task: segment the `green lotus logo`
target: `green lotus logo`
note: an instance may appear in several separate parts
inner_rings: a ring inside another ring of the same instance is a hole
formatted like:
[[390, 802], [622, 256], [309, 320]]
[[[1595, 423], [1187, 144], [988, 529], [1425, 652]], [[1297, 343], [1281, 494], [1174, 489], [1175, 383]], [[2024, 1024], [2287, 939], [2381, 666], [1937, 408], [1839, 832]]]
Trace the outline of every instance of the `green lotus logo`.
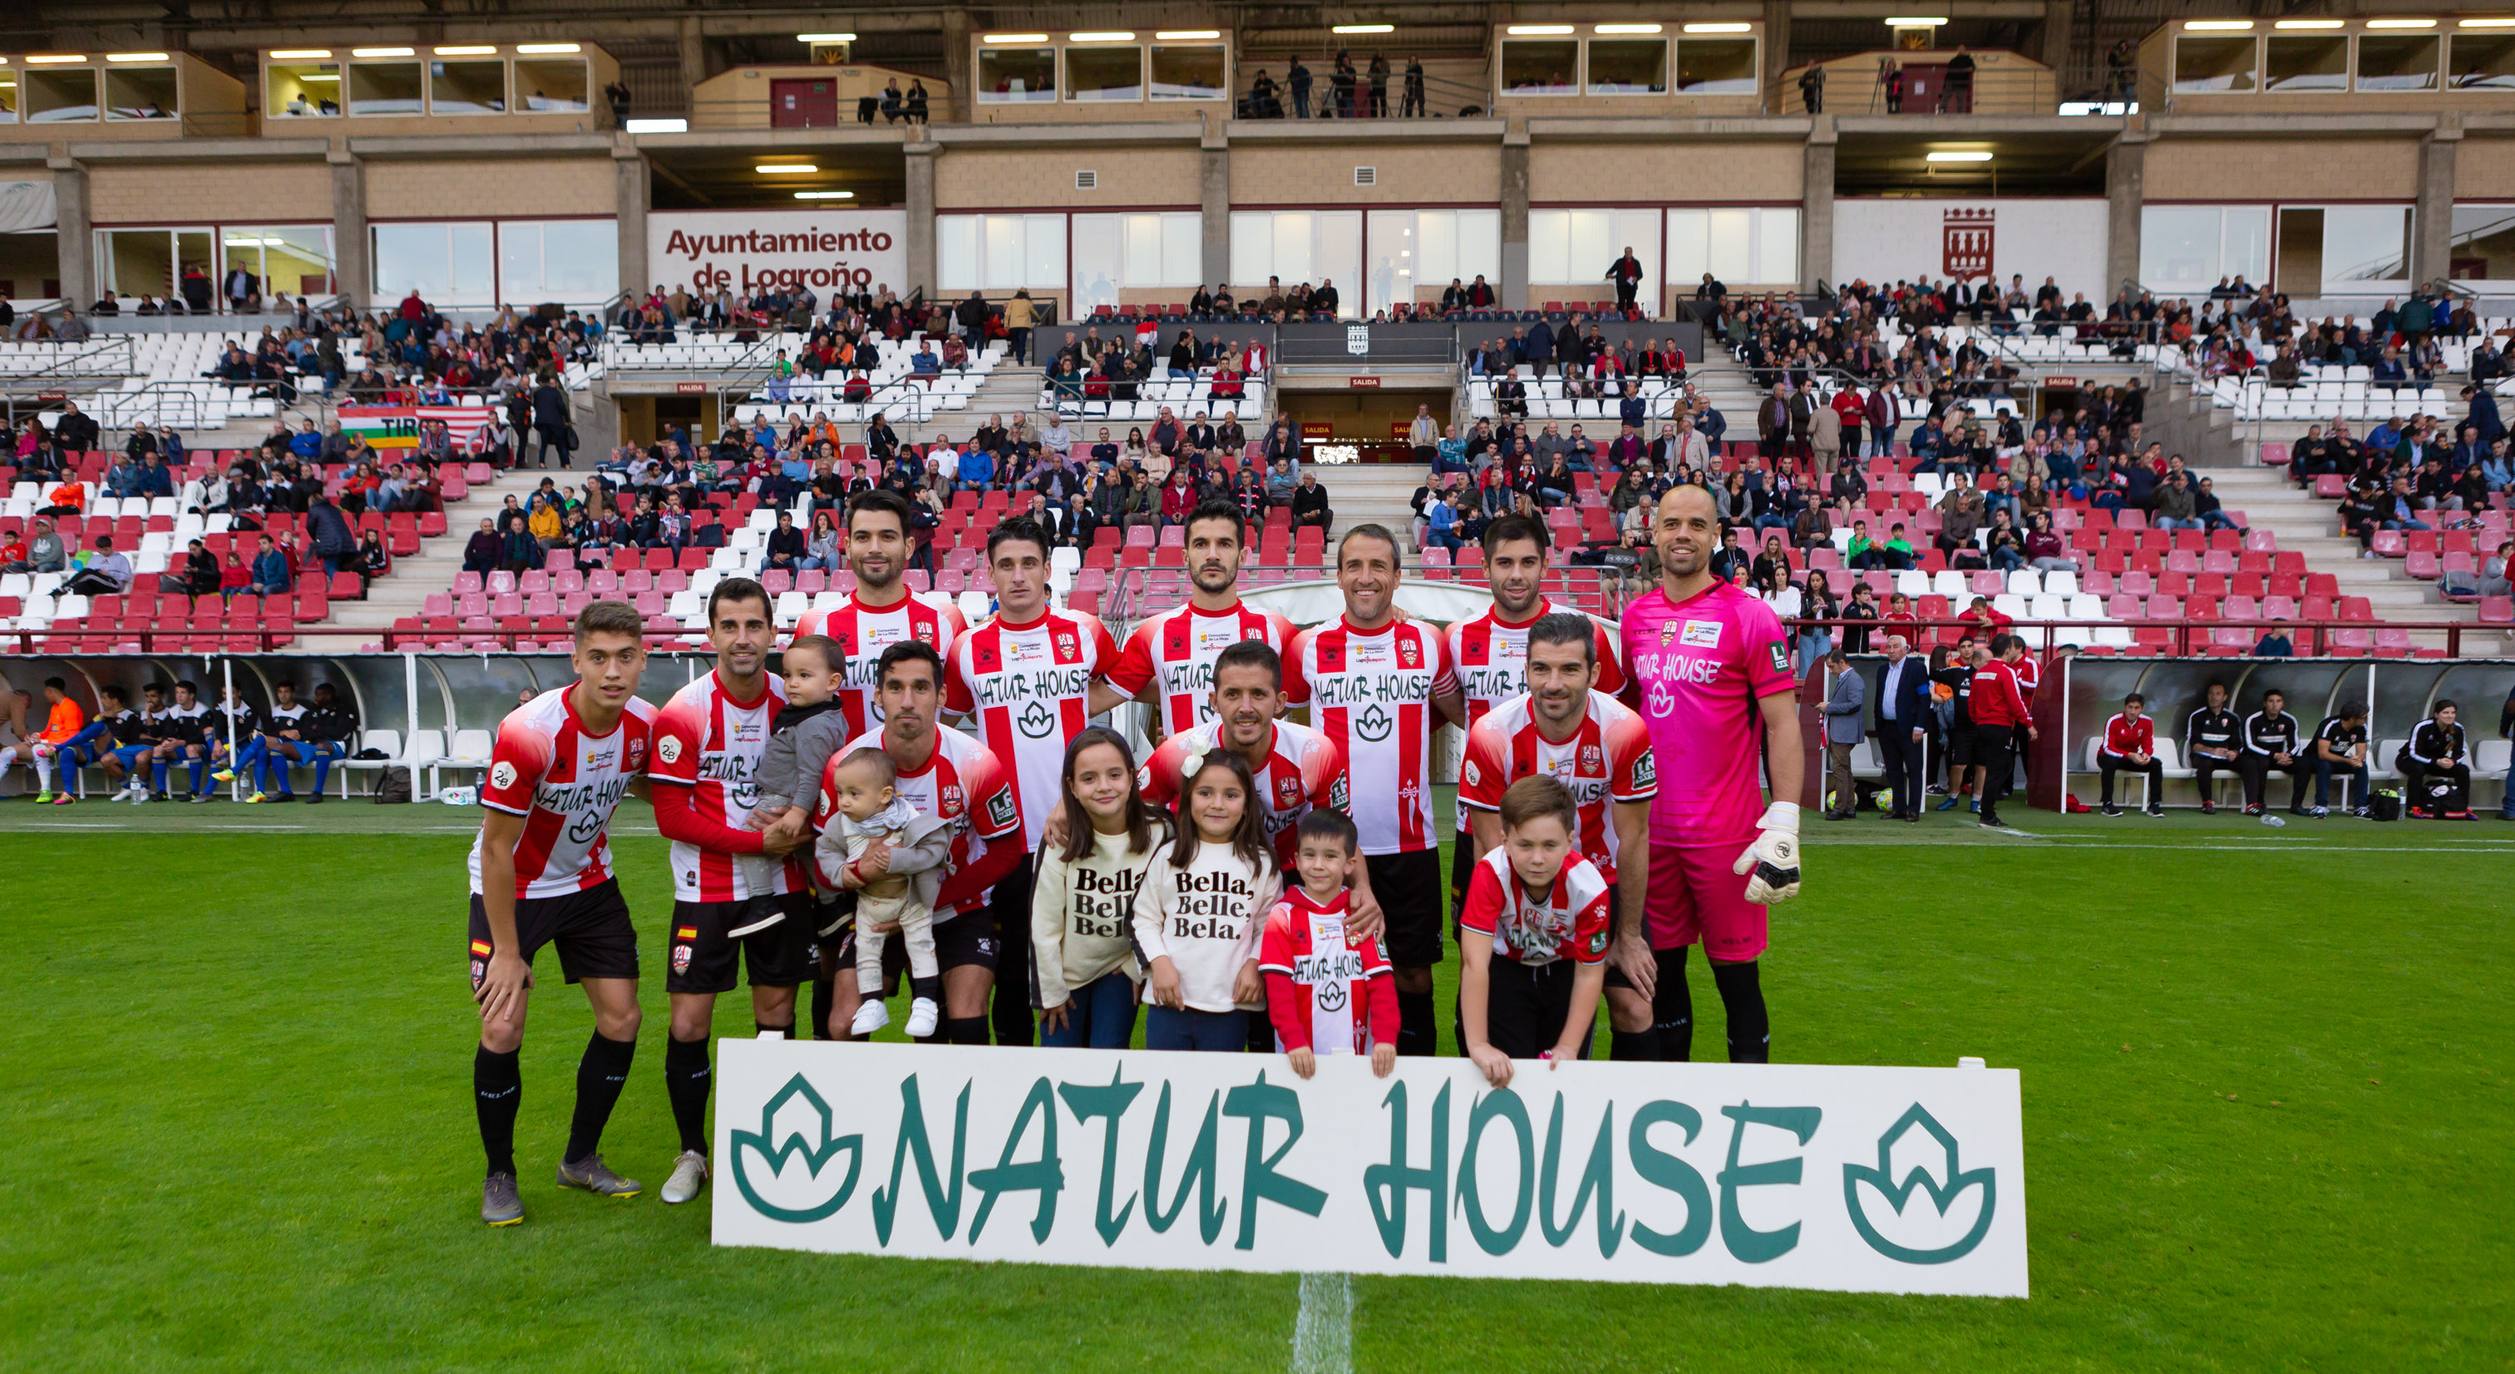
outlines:
[[1389, 739], [1395, 724], [1393, 717], [1378, 705], [1374, 704], [1355, 720], [1353, 728], [1356, 735], [1367, 742], [1377, 743]]
[[[1962, 1170], [1957, 1140], [1917, 1102], [1879, 1138], [1876, 1166], [1844, 1165], [1845, 1204], [1856, 1231], [1877, 1252], [1900, 1262], [1925, 1265], [1950, 1263], [1974, 1251], [1986, 1235], [1996, 1210], [1996, 1175], [1994, 1169]], [[1899, 1183], [1893, 1176], [1893, 1155], [1915, 1129], [1927, 1134], [1913, 1146], [1913, 1163]], [[1915, 1193], [1927, 1195], [1929, 1206], [1912, 1206]], [[1938, 1157], [1928, 1157], [1932, 1140], [1938, 1146]], [[1945, 1238], [1965, 1226], [1952, 1242]], [[1978, 1200], [1966, 1197], [1978, 1189]], [[1873, 1205], [1884, 1204], [1873, 1216]]]
[[[740, 1195], [760, 1214], [776, 1221], [798, 1224], [815, 1222], [837, 1213], [851, 1197], [862, 1166], [862, 1136], [834, 1136], [832, 1110], [799, 1073], [765, 1103], [757, 1131], [737, 1130], [732, 1134], [732, 1172]], [[833, 1188], [824, 1177], [827, 1166], [842, 1150], [849, 1157], [844, 1175]]]

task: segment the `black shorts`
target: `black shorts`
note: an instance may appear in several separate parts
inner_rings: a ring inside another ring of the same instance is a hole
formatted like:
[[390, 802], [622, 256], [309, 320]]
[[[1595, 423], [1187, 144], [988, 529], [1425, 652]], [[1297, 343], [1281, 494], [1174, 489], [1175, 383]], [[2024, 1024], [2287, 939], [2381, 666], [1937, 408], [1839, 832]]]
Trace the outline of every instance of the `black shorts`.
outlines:
[[2015, 727], [2005, 724], [1976, 724], [1971, 727], [1973, 738], [1969, 748], [1970, 762], [1976, 766], [1991, 767], [2011, 758], [2015, 740]]
[[1384, 913], [1383, 945], [1392, 964], [1401, 968], [1438, 965], [1442, 957], [1441, 925], [1443, 909], [1439, 851], [1423, 850], [1405, 853], [1364, 857], [1373, 895]]
[[1967, 768], [1977, 761], [1974, 739], [1974, 728], [1969, 720], [1959, 718], [1945, 730], [1948, 767], [1952, 770]]
[[[594, 887], [555, 897], [517, 899], [514, 918], [520, 957], [529, 965], [544, 945], [555, 943], [565, 983], [573, 984], [588, 978], [636, 979], [640, 971], [632, 921], [615, 879]], [[470, 898], [468, 959], [472, 986], [476, 992], [485, 979], [486, 966], [493, 947], [483, 899], [476, 893]]]
[[720, 994], [734, 990], [738, 963], [744, 965], [752, 987], [792, 987], [809, 979], [814, 933], [808, 920], [798, 919], [788, 897], [760, 896], [737, 902], [675, 902], [668, 946], [667, 993]]
[[[1571, 1007], [1578, 964], [1566, 958], [1536, 967], [1498, 956], [1488, 960], [1487, 1041], [1513, 1059], [1533, 1059], [1559, 1042]], [[1579, 1057], [1587, 1058], [1589, 1036], [1582, 1036]]]
[[[996, 971], [999, 951], [996, 922], [992, 912], [982, 907], [932, 924], [938, 970], [946, 974], [956, 968], [974, 966]], [[836, 933], [819, 938], [819, 963], [824, 976], [852, 979], [857, 951], [855, 922], [851, 913]], [[890, 938], [884, 945], [885, 996], [896, 990], [897, 982], [907, 972], [906, 941]]]

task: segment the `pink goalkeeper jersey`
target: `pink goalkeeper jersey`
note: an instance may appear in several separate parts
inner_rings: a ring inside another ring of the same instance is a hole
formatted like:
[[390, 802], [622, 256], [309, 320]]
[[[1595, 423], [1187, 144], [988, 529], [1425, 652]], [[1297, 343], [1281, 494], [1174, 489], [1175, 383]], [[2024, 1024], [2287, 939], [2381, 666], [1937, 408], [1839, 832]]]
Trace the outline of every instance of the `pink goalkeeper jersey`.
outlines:
[[1675, 604], [1658, 588], [1628, 605], [1621, 625], [1628, 682], [1626, 696], [1644, 718], [1656, 757], [1657, 788], [1650, 812], [1650, 840], [1661, 845], [1713, 845], [1750, 840], [1763, 807], [1759, 698], [1795, 689], [1790, 654], [1779, 619], [1769, 606], [1743, 590], [1719, 582]]

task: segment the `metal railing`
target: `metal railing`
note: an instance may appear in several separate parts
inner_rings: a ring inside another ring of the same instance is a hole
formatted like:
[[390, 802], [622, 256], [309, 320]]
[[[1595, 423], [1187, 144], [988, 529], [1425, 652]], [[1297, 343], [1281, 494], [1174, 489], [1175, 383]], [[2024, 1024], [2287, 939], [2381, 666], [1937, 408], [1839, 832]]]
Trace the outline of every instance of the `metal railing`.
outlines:
[[808, 418], [836, 403], [865, 406], [864, 415], [879, 413], [889, 420], [915, 424], [929, 420], [942, 409], [940, 399], [919, 379], [911, 375], [874, 387], [860, 402], [818, 394], [780, 399], [769, 394], [774, 388], [774, 378], [768, 384], [742, 383], [722, 385], [715, 392], [722, 422], [731, 425], [737, 406], [756, 406], [779, 412], [772, 423], [789, 418]]
[[[2063, 88], [2060, 76], [2048, 68], [1999, 65], [1977, 65], [1969, 84], [1957, 90], [1943, 90], [1936, 82], [1909, 75], [1900, 97], [1891, 88], [1875, 60], [1865, 69], [1830, 69], [1813, 111], [1801, 82], [1806, 67], [1786, 71], [1768, 93], [1769, 109], [1781, 114], [1904, 115], [2019, 113], [2053, 114], [2061, 102]], [[1913, 66], [1938, 68], [1947, 54], [1878, 54]]]

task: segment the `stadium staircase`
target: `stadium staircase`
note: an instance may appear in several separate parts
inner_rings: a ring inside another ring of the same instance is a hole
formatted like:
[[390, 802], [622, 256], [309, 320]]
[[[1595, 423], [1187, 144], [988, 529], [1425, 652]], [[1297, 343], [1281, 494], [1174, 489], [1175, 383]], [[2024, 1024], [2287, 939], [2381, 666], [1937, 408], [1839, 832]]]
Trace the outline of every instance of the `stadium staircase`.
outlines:
[[[369, 632], [373, 638], [361, 639], [345, 634], [321, 636], [313, 647], [339, 652], [376, 649], [397, 618], [419, 616], [430, 593], [442, 594], [455, 583], [467, 543], [481, 519], [501, 509], [508, 494], [516, 497], [520, 505], [546, 475], [566, 480], [571, 475], [563, 470], [525, 467], [502, 471], [487, 467], [488, 478], [468, 484], [464, 500], [446, 502], [446, 535], [425, 540], [417, 553], [396, 559], [389, 575], [370, 584], [364, 600], [333, 602], [330, 626], [340, 629]], [[472, 465], [477, 474], [485, 465]]]
[[[2310, 573], [2328, 573], [2337, 581], [2342, 597], [2366, 597], [2379, 624], [2456, 622], [2475, 627], [2460, 634], [2460, 651], [2465, 656], [2503, 653], [2515, 648], [2515, 638], [2503, 626], [2483, 624], [2481, 605], [2443, 599], [2434, 582], [2408, 575], [2409, 561], [2402, 557], [2361, 558], [2357, 540], [2341, 530], [2334, 504], [2292, 484], [2283, 468], [2256, 465], [2202, 468], [2225, 507], [2244, 511], [2249, 528], [2268, 530], [2277, 537], [2278, 547], [2303, 553]], [[2444, 650], [2449, 636], [2442, 630], [2408, 631], [2408, 640], [2417, 649]]]

